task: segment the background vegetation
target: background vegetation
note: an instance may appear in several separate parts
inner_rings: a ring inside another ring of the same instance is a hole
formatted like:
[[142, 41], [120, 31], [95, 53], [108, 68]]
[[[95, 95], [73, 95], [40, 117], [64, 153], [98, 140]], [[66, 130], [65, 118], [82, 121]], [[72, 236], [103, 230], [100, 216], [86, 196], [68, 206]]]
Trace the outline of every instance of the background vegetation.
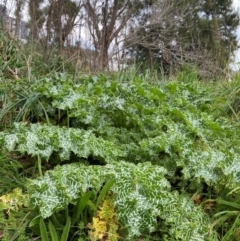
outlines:
[[236, 31], [239, 24], [239, 13], [233, 9], [231, 0], [224, 1], [208, 0], [203, 1], [187, 0], [177, 2], [173, 0], [150, 1], [142, 0], [123, 1], [119, 0], [112, 1], [82, 0], [29, 0], [4, 0], [0, 8], [2, 24], [12, 38], [20, 37], [26, 40], [29, 45], [28, 62], [35, 58], [36, 53], [42, 57], [41, 64], [36, 66], [44, 70], [48, 66], [55, 70], [64, 70], [71, 65], [76, 67], [72, 71], [84, 69], [94, 72], [104, 70], [120, 70], [133, 63], [140, 65], [144, 68], [164, 70], [165, 74], [174, 74], [182, 68], [183, 63], [189, 67], [198, 66], [199, 75], [203, 78], [215, 78], [226, 74], [225, 70], [232, 60], [233, 54], [237, 47], [237, 40]]

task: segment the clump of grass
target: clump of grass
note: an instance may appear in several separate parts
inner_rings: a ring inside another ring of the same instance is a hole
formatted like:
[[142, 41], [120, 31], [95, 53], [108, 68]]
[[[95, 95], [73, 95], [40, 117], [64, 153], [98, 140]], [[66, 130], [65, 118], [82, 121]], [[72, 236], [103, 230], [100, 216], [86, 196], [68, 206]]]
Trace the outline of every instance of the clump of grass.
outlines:
[[34, 119], [38, 119], [43, 116], [41, 107], [40, 96], [39, 94], [34, 92], [31, 87], [33, 82], [29, 83], [25, 80], [9, 81], [3, 78], [0, 82], [0, 104], [1, 102], [0, 117], [1, 121], [0, 128], [2, 131], [12, 126], [13, 122], [17, 122], [21, 121], [26, 122], [33, 121]]
[[210, 231], [214, 230], [212, 229], [218, 230], [218, 232], [222, 234], [222, 236], [221, 240], [223, 241], [227, 241], [238, 240], [239, 235], [240, 231], [239, 225], [240, 223], [240, 206], [239, 202], [240, 200], [240, 196], [239, 187], [238, 187], [236, 188], [235, 188], [224, 197], [219, 197], [215, 200], [209, 200], [215, 202], [215, 208], [216, 210], [213, 216], [213, 221], [211, 225], [210, 226]]
[[21, 163], [19, 161], [12, 158], [7, 157], [5, 154], [5, 156], [1, 155], [0, 158], [0, 167], [1, 165], [0, 172], [1, 179], [0, 182], [0, 196], [5, 193], [17, 187], [19, 187], [23, 188], [25, 184], [24, 177], [24, 173], [22, 173], [23, 167]]
[[228, 116], [234, 121], [240, 122], [240, 75], [236, 73], [235, 77], [234, 75], [231, 82], [226, 81], [221, 83], [219, 86], [219, 89], [216, 85], [215, 98], [215, 102], [217, 113], [216, 111], [217, 116]]

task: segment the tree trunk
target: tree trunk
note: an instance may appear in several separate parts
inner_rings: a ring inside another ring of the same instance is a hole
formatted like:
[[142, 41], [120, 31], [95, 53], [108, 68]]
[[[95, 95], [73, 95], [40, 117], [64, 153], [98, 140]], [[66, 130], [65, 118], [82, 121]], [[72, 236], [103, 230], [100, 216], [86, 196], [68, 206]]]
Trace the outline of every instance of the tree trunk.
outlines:
[[107, 41], [103, 41], [105, 40], [103, 39], [101, 47], [100, 45], [99, 61], [99, 65], [101, 69], [109, 68], [108, 67], [108, 53], [109, 45]]
[[93, 42], [95, 50], [98, 55], [96, 61], [97, 67], [100, 69], [104, 69], [108, 68], [108, 63], [109, 59], [108, 52], [110, 46], [112, 42], [118, 35], [122, 29], [126, 26], [127, 22], [138, 10], [141, 6], [141, 1], [129, 1], [115, 0], [111, 1], [107, 0], [99, 2], [95, 0], [86, 0], [84, 6], [86, 11], [88, 15], [88, 23], [91, 36], [93, 38]]

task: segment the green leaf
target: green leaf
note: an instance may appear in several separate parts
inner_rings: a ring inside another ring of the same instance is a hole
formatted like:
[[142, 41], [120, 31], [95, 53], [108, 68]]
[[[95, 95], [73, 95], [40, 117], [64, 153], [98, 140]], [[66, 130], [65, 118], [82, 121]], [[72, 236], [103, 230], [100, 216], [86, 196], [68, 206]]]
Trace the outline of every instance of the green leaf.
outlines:
[[104, 199], [107, 194], [108, 193], [110, 189], [113, 185], [115, 181], [114, 179], [111, 179], [107, 181], [107, 182], [102, 189], [98, 197], [96, 204], [97, 207], [99, 207], [99, 206]]
[[39, 175], [42, 176], [43, 176], [42, 169], [42, 164], [40, 155], [38, 153], [37, 157], [38, 157], [37, 161], [38, 159], [37, 164], [38, 162], [38, 167]]
[[95, 212], [97, 211], [97, 207], [94, 205], [92, 201], [91, 202], [89, 199], [87, 203], [90, 208]]
[[51, 241], [59, 241], [58, 235], [56, 230], [52, 222], [51, 221], [50, 219], [48, 225], [48, 226], [51, 238]]
[[171, 94], [173, 94], [177, 92], [178, 88], [178, 86], [176, 82], [171, 82], [167, 84], [166, 87]]
[[[67, 205], [75, 200], [76, 195], [79, 195], [79, 190], [85, 190], [85, 192], [91, 188], [94, 193], [102, 191], [97, 202], [99, 205], [110, 189], [114, 198], [113, 202], [116, 209], [116, 214], [120, 223], [123, 223], [127, 228], [129, 238], [138, 237], [144, 231], [155, 232], [157, 223], [157, 217], [161, 216], [162, 222], [162, 226], [168, 227], [169, 233], [171, 233], [171, 237], [177, 237], [181, 240], [200, 240], [196, 238], [200, 236], [203, 241], [207, 233], [209, 222], [202, 210], [194, 205], [191, 200], [184, 197], [175, 192], [170, 192], [170, 184], [165, 178], [167, 170], [163, 168], [146, 162], [141, 164], [135, 165], [133, 163], [121, 162], [116, 162], [103, 166], [87, 166], [74, 164], [59, 166], [53, 170], [48, 172], [37, 180], [32, 180], [30, 192], [34, 203], [41, 204], [40, 210], [41, 214], [48, 218], [54, 211], [66, 209]], [[97, 209], [93, 203], [88, 199], [87, 203], [93, 210]], [[70, 220], [63, 229], [68, 230]], [[63, 192], [59, 187], [65, 187]], [[108, 179], [103, 188], [102, 185]]]
[[150, 91], [155, 97], [156, 95], [157, 99], [161, 101], [165, 99], [166, 95], [162, 90], [156, 87], [152, 87], [148, 89], [150, 90]]
[[32, 227], [36, 225], [37, 223], [38, 225], [41, 219], [41, 216], [39, 215], [35, 217], [30, 221], [29, 226], [30, 227]]
[[92, 196], [92, 192], [88, 192], [84, 194], [83, 195], [78, 201], [74, 209], [73, 214], [72, 221], [72, 225], [74, 225], [76, 223], [85, 207], [86, 207], [90, 197]]
[[222, 127], [217, 123], [209, 120], [207, 121], [206, 122], [207, 126], [212, 130], [218, 132], [222, 132], [223, 131]]
[[60, 241], [67, 241], [68, 239], [70, 229], [71, 225], [71, 219], [72, 218], [68, 217], [66, 224], [63, 230], [63, 233], [62, 233]]
[[51, 217], [51, 219], [53, 223], [53, 224], [56, 228], [63, 229], [64, 225], [62, 225], [59, 221], [58, 216], [57, 218], [57, 213], [53, 213]]
[[44, 241], [49, 241], [47, 230], [46, 226], [42, 218], [40, 218], [40, 228], [41, 240]]
[[217, 198], [216, 201], [218, 204], [225, 205], [230, 207], [235, 208], [240, 211], [240, 204], [237, 203], [233, 201], [227, 201], [220, 198]]

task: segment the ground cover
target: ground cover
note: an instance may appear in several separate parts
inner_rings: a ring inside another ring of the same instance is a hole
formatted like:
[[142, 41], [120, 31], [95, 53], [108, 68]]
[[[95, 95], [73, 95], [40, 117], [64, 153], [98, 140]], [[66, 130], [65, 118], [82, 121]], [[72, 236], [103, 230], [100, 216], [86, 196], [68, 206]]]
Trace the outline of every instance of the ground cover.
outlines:
[[0, 226], [2, 240], [138, 240], [237, 240], [239, 233], [239, 187], [240, 177], [239, 160], [240, 154], [237, 101], [238, 93], [237, 76], [233, 86], [228, 86], [228, 93], [224, 84], [200, 82], [196, 72], [186, 70], [175, 77], [164, 80], [155, 74], [154, 79], [148, 72], [141, 74], [111, 74], [85, 75], [74, 78], [66, 74], [52, 73], [44, 77], [35, 79], [26, 86], [26, 81], [1, 82], [2, 108], [0, 114], [1, 122], [0, 143], [1, 141], [0, 200], [1, 209]]

